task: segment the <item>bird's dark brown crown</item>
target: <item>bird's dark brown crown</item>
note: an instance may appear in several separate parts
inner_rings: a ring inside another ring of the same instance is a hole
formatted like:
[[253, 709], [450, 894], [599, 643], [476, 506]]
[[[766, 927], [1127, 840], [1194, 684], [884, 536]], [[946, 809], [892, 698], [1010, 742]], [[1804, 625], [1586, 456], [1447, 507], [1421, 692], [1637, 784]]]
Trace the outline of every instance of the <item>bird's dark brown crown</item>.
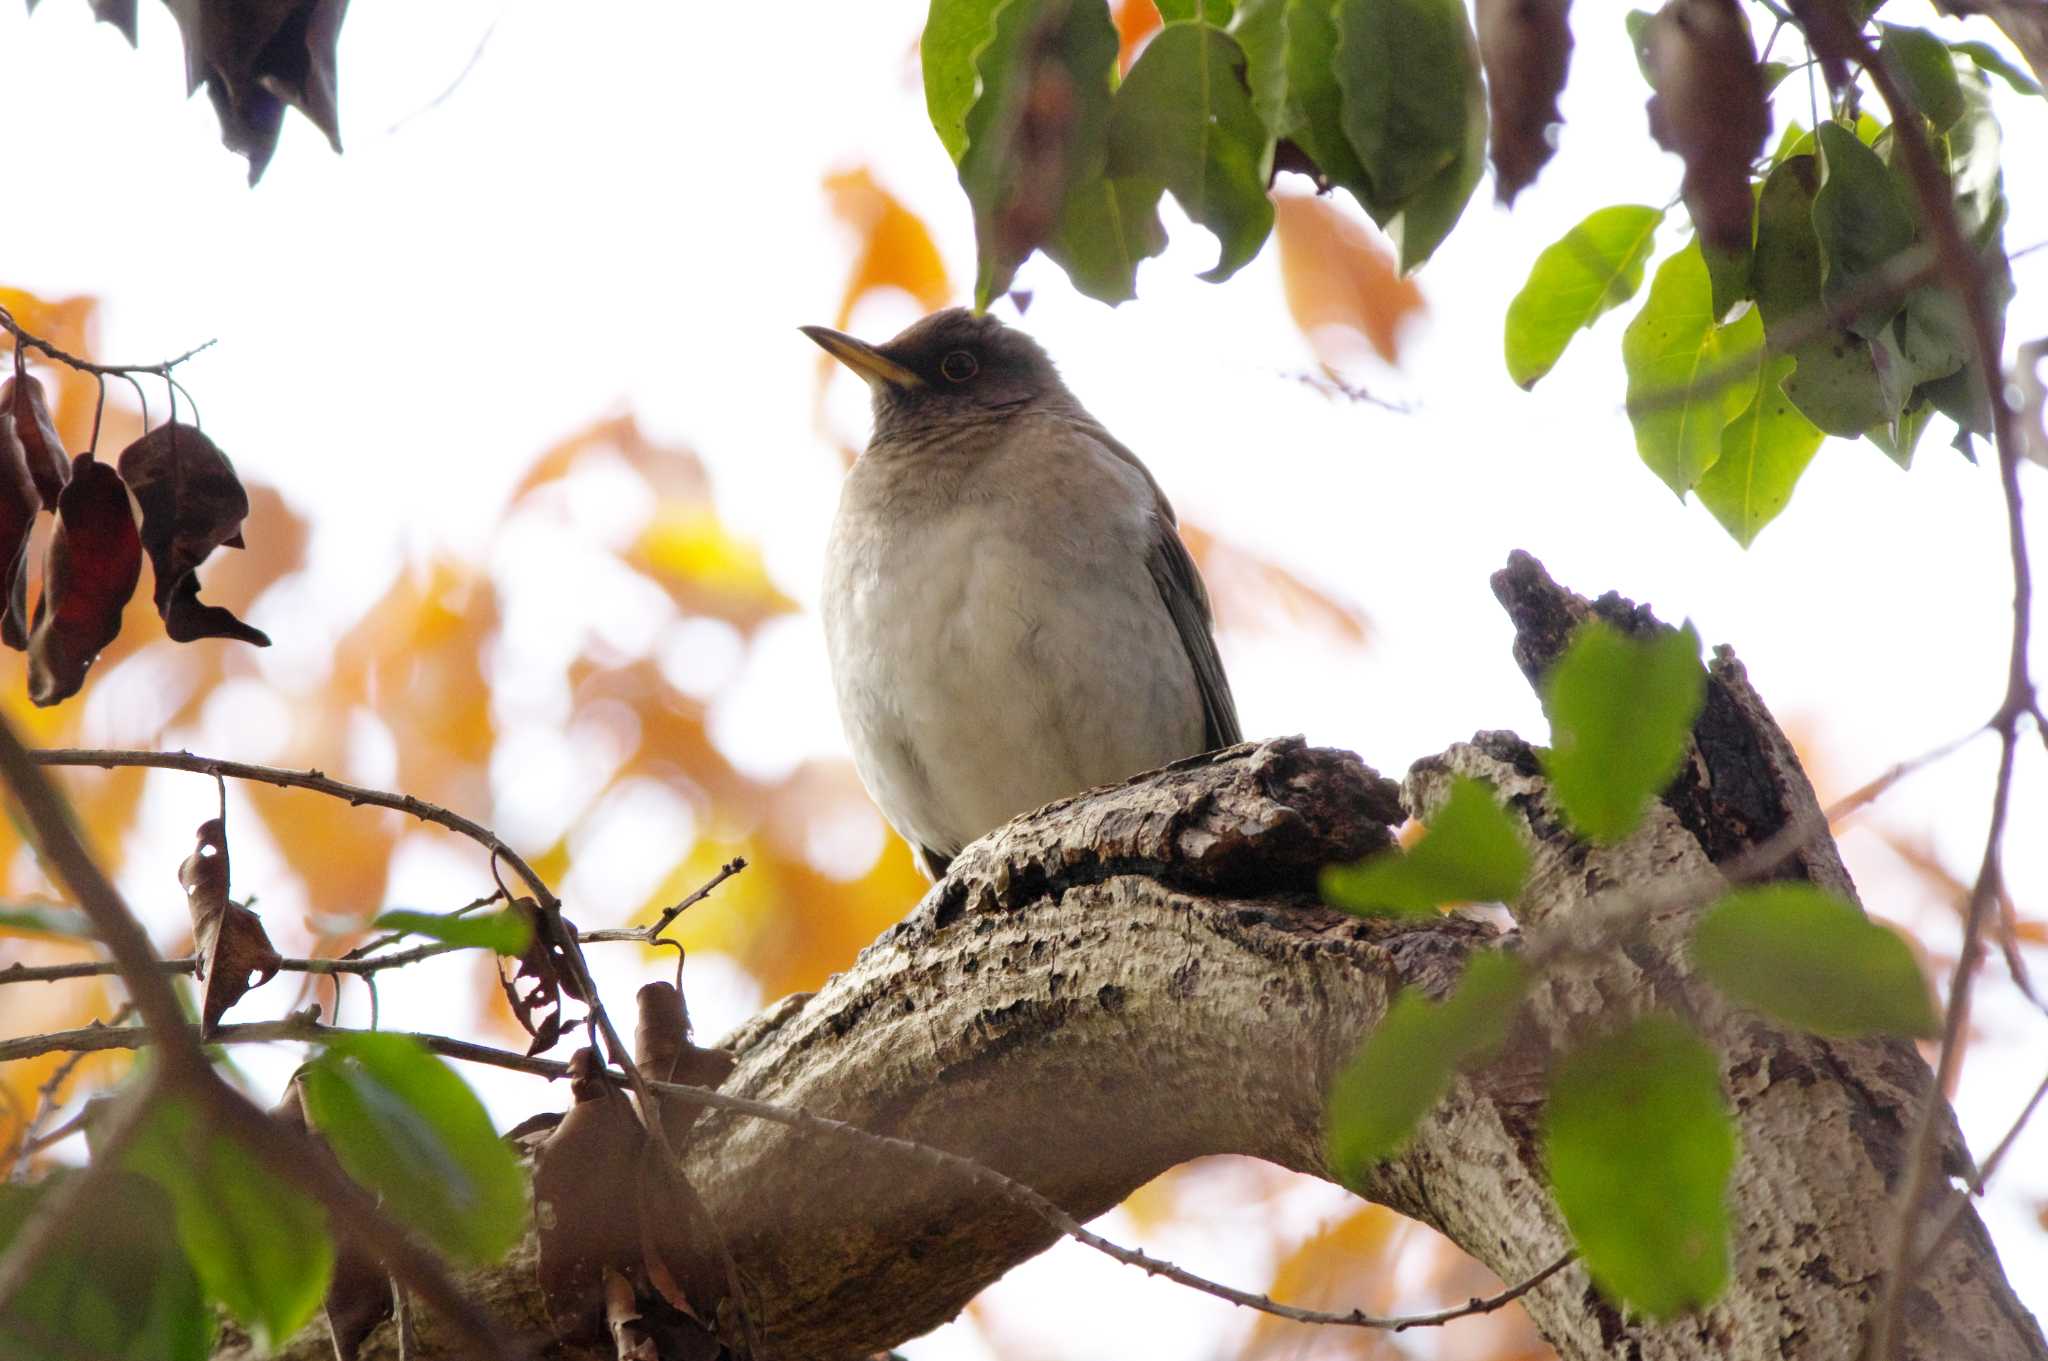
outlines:
[[1064, 391], [1054, 365], [1043, 349], [1029, 335], [1009, 327], [996, 318], [960, 307], [929, 314], [878, 348], [882, 354], [919, 376], [926, 386], [918, 392], [893, 394], [917, 404], [962, 402], [986, 408], [1007, 408]]

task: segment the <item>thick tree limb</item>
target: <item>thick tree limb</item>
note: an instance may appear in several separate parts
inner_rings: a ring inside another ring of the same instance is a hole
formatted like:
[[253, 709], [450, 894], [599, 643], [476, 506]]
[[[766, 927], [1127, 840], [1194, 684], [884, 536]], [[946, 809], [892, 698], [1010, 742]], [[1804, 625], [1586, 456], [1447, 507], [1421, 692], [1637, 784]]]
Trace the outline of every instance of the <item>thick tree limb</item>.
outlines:
[[[1311, 891], [1318, 867], [1381, 847], [1404, 812], [1391, 787], [1350, 756], [1289, 739], [1239, 747], [1040, 810], [968, 848], [920, 906], [817, 994], [785, 999], [730, 1038], [740, 1063], [724, 1089], [944, 1147], [1016, 1176], [1082, 1219], [1103, 1211], [1160, 1171], [1198, 1155], [1236, 1152], [1323, 1177], [1322, 1104], [1329, 1080], [1403, 985], [1445, 992], [1473, 950], [1518, 946], [1486, 920], [1361, 921], [1322, 908]], [[1442, 1230], [1510, 1281], [1532, 1275], [1568, 1245], [1543, 1189], [1536, 1137], [1546, 1065], [1569, 1040], [1658, 1008], [1690, 1016], [1717, 1047], [1743, 1139], [1735, 1183], [1736, 1279], [1711, 1310], [1656, 1328], [1621, 1318], [1572, 1266], [1523, 1300], [1563, 1357], [1824, 1359], [1853, 1355], [1884, 1268], [1888, 1204], [1930, 1073], [1910, 1045], [1791, 1036], [1733, 1010], [1690, 974], [1682, 944], [1687, 909], [1666, 906], [1641, 918], [1625, 948], [1573, 956], [1547, 974], [1501, 1060], [1456, 1086], [1403, 1155], [1376, 1172], [1366, 1194]], [[857, 1357], [937, 1326], [990, 1281], [1052, 1240], [1051, 1229], [1007, 1199], [860, 1150], [714, 1111], [691, 1134], [689, 1173], [727, 1233], [767, 1352], [778, 1357]], [[1532, 751], [1512, 734], [1487, 734], [1419, 764], [1402, 792], [1409, 808], [1426, 808], [1452, 771], [1490, 778], [1532, 834], [1539, 869], [1517, 917], [1531, 933], [1578, 928], [1620, 894], [1709, 872], [1806, 818], [1817, 833], [1770, 871], [1853, 893], [1790, 748], [1727, 651], [1718, 655], [1692, 762], [1639, 835], [1612, 850], [1574, 842], [1551, 811]], [[2014, 1298], [1974, 1211], [1969, 1209], [1907, 1296], [1905, 1355], [1919, 1359], [2048, 1357], [2038, 1326]], [[1589, 607], [1519, 557], [1495, 584], [1518, 627], [1517, 659], [1539, 676], [1588, 607], [1632, 628], [1649, 617], [1614, 598]], [[516, 1302], [532, 1296], [530, 1258], [495, 1275]], [[1951, 1129], [1943, 1153], [1952, 1176], [1969, 1165]], [[1941, 1180], [1926, 1211], [1947, 1213], [1959, 1193]]]

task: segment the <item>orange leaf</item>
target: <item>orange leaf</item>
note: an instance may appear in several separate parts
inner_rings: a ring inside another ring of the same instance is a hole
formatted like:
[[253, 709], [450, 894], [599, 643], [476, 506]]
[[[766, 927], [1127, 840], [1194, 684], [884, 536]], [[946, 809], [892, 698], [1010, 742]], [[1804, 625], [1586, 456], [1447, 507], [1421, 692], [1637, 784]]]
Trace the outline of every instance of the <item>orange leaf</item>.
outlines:
[[1328, 200], [1299, 194], [1277, 194], [1273, 196], [1285, 294], [1292, 317], [1326, 364], [1334, 364], [1357, 348], [1344, 334], [1364, 340], [1386, 363], [1398, 363], [1400, 335], [1407, 320], [1425, 311], [1425, 302], [1416, 281], [1400, 276], [1393, 253], [1376, 233]]
[[866, 167], [828, 175], [824, 182], [835, 215], [860, 234], [861, 247], [843, 295], [836, 323], [841, 329], [849, 324], [855, 306], [868, 292], [884, 288], [897, 288], [915, 298], [927, 312], [940, 309], [951, 299], [952, 289], [942, 259], [926, 225], [893, 195], [879, 185]]
[[1161, 27], [1162, 19], [1154, 0], [1118, 0], [1115, 9], [1115, 21], [1119, 37], [1118, 69], [1120, 74], [1128, 72], [1144, 42]]
[[1369, 636], [1369, 622], [1363, 610], [1348, 600], [1319, 588], [1271, 560], [1183, 521], [1179, 529], [1202, 572], [1223, 628], [1271, 628], [1282, 625], [1308, 629], [1345, 644], [1363, 647]]

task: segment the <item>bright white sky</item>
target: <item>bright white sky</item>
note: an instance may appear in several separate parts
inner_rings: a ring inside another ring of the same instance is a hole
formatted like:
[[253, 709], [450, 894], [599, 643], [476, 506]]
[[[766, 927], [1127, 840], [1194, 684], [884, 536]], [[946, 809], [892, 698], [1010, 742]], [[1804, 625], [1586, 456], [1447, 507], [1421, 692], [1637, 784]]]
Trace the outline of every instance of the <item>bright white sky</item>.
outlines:
[[[143, 5], [139, 53], [90, 18], [84, 0], [48, 0], [33, 18], [0, 4], [0, 84], [13, 111], [3, 282], [46, 294], [91, 293], [105, 299], [105, 358], [149, 362], [214, 336], [220, 344], [184, 371], [214, 436], [249, 476], [274, 483], [319, 522], [311, 603], [343, 620], [385, 587], [389, 548], [480, 550], [512, 483], [535, 452], [605, 411], [623, 409], [703, 453], [729, 521], [759, 540], [783, 589], [812, 603], [838, 466], [810, 423], [815, 351], [794, 327], [831, 319], [851, 257], [819, 184], [826, 172], [865, 163], [935, 229], [957, 281], [972, 279], [972, 232], [946, 156], [925, 122], [913, 47], [923, 5], [561, 5], [520, 0], [356, 1], [340, 47], [342, 158], [295, 115], [261, 187], [250, 192], [204, 98], [184, 101], [180, 45], [166, 9]], [[1234, 635], [1222, 641], [1249, 734], [1304, 732], [1392, 771], [1482, 727], [1545, 731], [1485, 582], [1512, 547], [1530, 548], [1568, 585], [1619, 590], [1738, 648], [1766, 699], [1816, 740], [1844, 788], [1978, 724], [1996, 703], [2011, 613], [1996, 480], [1929, 438], [1909, 476], [1868, 445], [1825, 446], [1786, 514], [1746, 554], [1697, 506], [1679, 504], [1637, 460], [1620, 403], [1619, 316], [1584, 336], [1533, 396], [1514, 389], [1499, 358], [1502, 312], [1537, 251], [1593, 206], [1673, 197], [1678, 167], [1644, 136], [1641, 88], [1614, 7], [1582, 6], [1561, 153], [1510, 216], [1482, 194], [1422, 279], [1431, 309], [1398, 370], [1358, 375], [1412, 414], [1327, 400], [1293, 379], [1311, 359], [1286, 315], [1272, 249], [1225, 287], [1197, 282], [1215, 246], [1173, 215], [1174, 247], [1142, 271], [1139, 303], [1113, 310], [1078, 297], [1045, 261], [1026, 266], [1030, 324], [1086, 403], [1148, 461], [1187, 518], [1255, 547], [1365, 607], [1377, 630], [1369, 652]], [[1016, 1355], [1213, 1355], [1246, 1320], [1077, 1251], [1058, 1250], [1008, 1279], [985, 1303]], [[814, 617], [771, 629], [716, 730], [738, 760], [762, 772], [841, 749]], [[2044, 1023], [1994, 986], [1958, 1104], [1974, 1146], [1987, 1149], [2041, 1075]], [[1979, 852], [1993, 751], [1986, 741], [1887, 797], [1879, 818], [1931, 831], [1947, 863], [1966, 872]], [[2036, 1127], [2006, 1165], [1987, 1213], [2014, 1282], [2037, 1310], [2048, 1310], [2048, 1258], [2033, 1210], [2048, 1194], [2048, 1129]], [[2015, 248], [2048, 239], [2048, 185], [2040, 174], [2048, 108], [2000, 89]], [[2048, 763], [2037, 743], [2023, 758], [2007, 864], [2023, 912], [2048, 913]], [[1910, 892], [1875, 837], [1852, 830], [1843, 843], [1877, 913], [1944, 931], [1942, 910]], [[1152, 1244], [1233, 1280], [1262, 1282], [1269, 1265], [1220, 1234]], [[2048, 251], [2020, 262], [2011, 334], [2048, 334]], [[756, 1003], [737, 981], [693, 1002], [712, 1034]], [[983, 1354], [964, 1325], [909, 1348], [920, 1361]], [[397, 894], [446, 901], [447, 866], [424, 862]], [[1343, 1203], [1324, 1190], [1258, 1210], [1314, 1221]], [[912, 317], [903, 301], [871, 305], [854, 328], [881, 337]], [[850, 382], [834, 390], [832, 416], [857, 441], [865, 403]], [[2048, 485], [2030, 468], [2033, 538], [2048, 542]], [[1079, 1291], [1116, 1308], [1045, 1310], [1046, 1290]], [[583, 628], [584, 603], [565, 593], [559, 626]], [[533, 1105], [479, 1080], [509, 1110]]]

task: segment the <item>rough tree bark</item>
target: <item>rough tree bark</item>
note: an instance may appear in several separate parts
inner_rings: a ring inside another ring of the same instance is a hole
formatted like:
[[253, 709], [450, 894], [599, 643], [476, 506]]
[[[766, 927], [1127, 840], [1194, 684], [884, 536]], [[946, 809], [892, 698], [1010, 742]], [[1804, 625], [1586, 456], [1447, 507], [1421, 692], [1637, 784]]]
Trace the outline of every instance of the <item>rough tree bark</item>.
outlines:
[[[741, 1057], [726, 1091], [796, 1106], [962, 1153], [1021, 1179], [1085, 1220], [1174, 1164], [1204, 1154], [1239, 1153], [1326, 1178], [1321, 1114], [1327, 1084], [1404, 984], [1443, 994], [1474, 950], [1516, 948], [1519, 934], [1474, 916], [1400, 922], [1359, 920], [1322, 908], [1312, 890], [1317, 868], [1386, 845], [1391, 824], [1428, 807], [1452, 772], [1488, 778], [1526, 826], [1539, 868], [1515, 915], [1521, 930], [1590, 920], [1589, 900], [1720, 864], [1819, 808], [1790, 748], [1730, 652], [1720, 650], [1689, 763], [1639, 835], [1611, 850], [1575, 842], [1556, 819], [1528, 744], [1493, 732], [1418, 763], [1400, 790], [1349, 755], [1286, 739], [1242, 746], [1044, 808], [970, 847], [915, 911], [818, 992], [775, 1004], [729, 1040]], [[1805, 1361], [1852, 1357], [1877, 1288], [1907, 1136], [1931, 1073], [1909, 1044], [1792, 1035], [1730, 1008], [1690, 972], [1682, 910], [1652, 918], [1630, 944], [1547, 974], [1501, 1060], [1455, 1086], [1403, 1155], [1379, 1170], [1362, 1193], [1445, 1233], [1508, 1281], [1534, 1274], [1568, 1244], [1543, 1188], [1536, 1136], [1545, 1066], [1567, 1041], [1654, 1009], [1689, 1015], [1718, 1049], [1743, 1140], [1733, 1192], [1737, 1236], [1734, 1283], [1710, 1310], [1658, 1327], [1623, 1318], [1573, 1266], [1523, 1301], [1563, 1358], [1766, 1358]], [[714, 1112], [693, 1139], [689, 1172], [723, 1226], [747, 1283], [764, 1350], [775, 1357], [859, 1357], [931, 1329], [1055, 1235], [1007, 1200], [864, 1149]], [[2014, 1297], [1976, 1214], [1969, 1210], [1907, 1297], [1906, 1356], [1919, 1360], [2048, 1358], [2039, 1326]], [[1611, 595], [1591, 605], [1552, 584], [1534, 560], [1519, 554], [1493, 583], [1517, 628], [1516, 657], [1534, 682], [1589, 609], [1630, 630], [1655, 626], [1647, 613]], [[537, 1322], [530, 1255], [476, 1277], [514, 1321]], [[1823, 833], [1775, 872], [1854, 895], [1833, 845]], [[1952, 1177], [1968, 1165], [1952, 1130], [1942, 1150]], [[319, 1325], [290, 1354], [323, 1355]], [[1927, 1209], [1958, 1193], [1938, 1177]]]

